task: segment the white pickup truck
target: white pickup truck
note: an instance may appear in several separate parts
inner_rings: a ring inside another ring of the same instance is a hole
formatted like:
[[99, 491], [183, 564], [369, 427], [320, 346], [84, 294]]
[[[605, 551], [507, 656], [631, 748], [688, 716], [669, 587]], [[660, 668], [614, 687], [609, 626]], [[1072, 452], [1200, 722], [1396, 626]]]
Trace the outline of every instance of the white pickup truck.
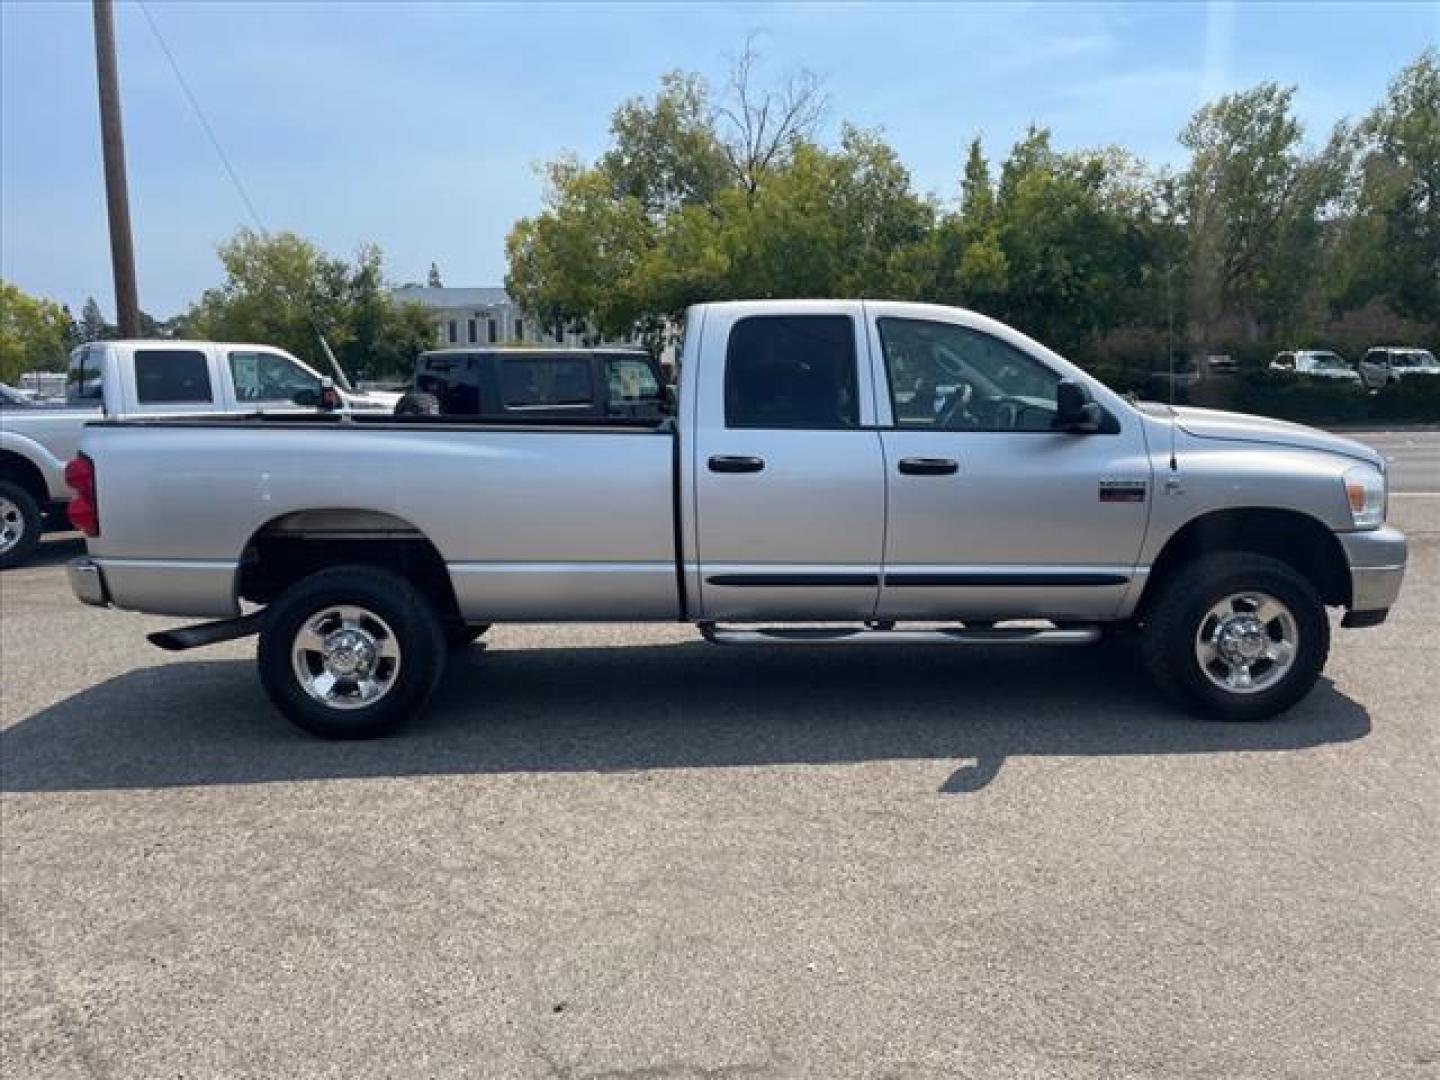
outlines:
[[[1346, 608], [1345, 627], [1374, 626], [1397, 599], [1407, 554], [1404, 536], [1386, 525], [1385, 460], [1368, 446], [1298, 425], [1227, 413], [1132, 403], [1018, 331], [966, 310], [900, 302], [796, 300], [702, 304], [687, 313], [676, 413], [525, 424], [444, 416], [319, 415], [92, 423], [68, 472], [78, 493], [70, 516], [87, 531], [89, 554], [68, 567], [73, 591], [89, 604], [219, 620], [151, 635], [156, 644], [175, 650], [258, 633], [260, 677], [276, 706], [303, 728], [332, 738], [381, 735], [423, 707], [443, 669], [446, 651], [501, 621], [689, 621], [714, 643], [742, 646], [1075, 646], [1133, 628], [1159, 684], [1209, 716], [1256, 721], [1289, 708], [1315, 685], [1331, 645], [1326, 606]], [[507, 355], [499, 378], [510, 406], [541, 408], [593, 396], [593, 364], [564, 351]]]
[[[0, 570], [20, 563], [32, 552], [47, 524], [67, 529], [63, 509], [71, 494], [62, 477], [65, 464], [76, 452], [84, 424], [99, 419], [313, 411], [320, 403], [323, 376], [285, 351], [265, 345], [168, 340], [123, 340], [90, 343], [74, 350], [70, 357], [65, 408], [29, 405], [13, 399], [0, 399]], [[390, 412], [400, 395], [336, 390], [340, 410]]]

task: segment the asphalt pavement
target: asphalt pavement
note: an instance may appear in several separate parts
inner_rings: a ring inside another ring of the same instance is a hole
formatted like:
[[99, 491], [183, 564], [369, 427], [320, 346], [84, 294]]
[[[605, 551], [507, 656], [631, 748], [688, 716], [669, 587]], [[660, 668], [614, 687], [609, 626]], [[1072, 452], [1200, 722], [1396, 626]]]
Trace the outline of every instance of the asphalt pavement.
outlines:
[[725, 650], [675, 626], [505, 627], [455, 660], [430, 714], [401, 737], [369, 744], [331, 745], [299, 735], [267, 707], [245, 641], [172, 657], [146, 645], [142, 633], [172, 621], [83, 608], [68, 597], [61, 567], [76, 541], [49, 542], [41, 565], [0, 575], [0, 1072], [12, 1077], [352, 1077], [771, 1078], [1434, 1077], [1440, 1069], [1440, 715], [1434, 671], [1440, 616], [1440, 497], [1398, 494], [1391, 517], [1412, 536], [1411, 576], [1389, 623], [1370, 631], [1337, 631], [1326, 679], [1286, 718], [1264, 725], [1207, 724], [1178, 712], [1151, 688], [1125, 650]]
[[1440, 493], [1440, 432], [1433, 428], [1406, 430], [1378, 431], [1345, 431], [1340, 433], [1367, 444], [1382, 453], [1387, 458], [1391, 491], [1403, 493]]

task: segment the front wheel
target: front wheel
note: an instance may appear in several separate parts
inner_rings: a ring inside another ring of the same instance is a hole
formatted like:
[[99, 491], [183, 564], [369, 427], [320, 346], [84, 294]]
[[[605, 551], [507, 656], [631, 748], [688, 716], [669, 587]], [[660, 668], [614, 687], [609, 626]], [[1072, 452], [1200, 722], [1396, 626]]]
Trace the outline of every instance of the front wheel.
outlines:
[[409, 581], [385, 570], [359, 565], [327, 569], [300, 580], [271, 604], [259, 640], [258, 661], [262, 683], [273, 704], [293, 723], [312, 734], [329, 739], [366, 739], [389, 734], [423, 708], [437, 684], [446, 656], [442, 623], [428, 599]]
[[1329, 625], [1323, 603], [1311, 582], [1288, 565], [1273, 558], [1241, 552], [1221, 552], [1202, 557], [1164, 581], [1145, 615], [1143, 646], [1148, 667], [1161, 688], [1210, 718], [1233, 721], [1257, 721], [1272, 718], [1295, 704], [1313, 688], [1323, 668], [1329, 649]]

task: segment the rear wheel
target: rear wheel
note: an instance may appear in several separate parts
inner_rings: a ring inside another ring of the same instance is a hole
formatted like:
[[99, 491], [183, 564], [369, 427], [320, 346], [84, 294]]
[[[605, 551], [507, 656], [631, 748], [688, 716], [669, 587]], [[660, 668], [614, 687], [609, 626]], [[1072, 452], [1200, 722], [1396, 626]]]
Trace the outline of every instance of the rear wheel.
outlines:
[[0, 479], [0, 569], [16, 566], [28, 558], [38, 544], [44, 525], [44, 517], [41, 508], [29, 491], [12, 481]]
[[273, 703], [293, 723], [312, 734], [331, 739], [366, 739], [388, 734], [424, 708], [444, 668], [445, 640], [441, 622], [429, 600], [409, 581], [387, 571], [367, 566], [345, 566], [322, 571], [300, 580], [271, 604], [260, 637], [258, 659], [262, 682]]
[[1143, 646], [1148, 666], [1161, 688], [1211, 718], [1251, 722], [1270, 718], [1293, 706], [1315, 686], [1329, 651], [1329, 624], [1323, 604], [1312, 583], [1285, 563], [1268, 557], [1238, 551], [1206, 555], [1164, 582], [1146, 612]]
[[393, 415], [398, 416], [433, 415], [441, 415], [441, 405], [439, 399], [434, 395], [417, 391], [409, 391], [402, 395], [394, 407]]

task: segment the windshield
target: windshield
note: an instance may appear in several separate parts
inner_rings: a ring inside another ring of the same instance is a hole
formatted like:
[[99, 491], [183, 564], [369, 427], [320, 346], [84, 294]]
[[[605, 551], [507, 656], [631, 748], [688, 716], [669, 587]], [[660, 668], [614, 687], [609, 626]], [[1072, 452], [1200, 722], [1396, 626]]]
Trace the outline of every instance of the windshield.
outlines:
[[1313, 369], [1332, 370], [1347, 370], [1347, 365], [1341, 356], [1333, 352], [1316, 352], [1306, 354], [1307, 366]]
[[31, 403], [26, 397], [7, 385], [0, 383], [0, 408], [28, 407]]

